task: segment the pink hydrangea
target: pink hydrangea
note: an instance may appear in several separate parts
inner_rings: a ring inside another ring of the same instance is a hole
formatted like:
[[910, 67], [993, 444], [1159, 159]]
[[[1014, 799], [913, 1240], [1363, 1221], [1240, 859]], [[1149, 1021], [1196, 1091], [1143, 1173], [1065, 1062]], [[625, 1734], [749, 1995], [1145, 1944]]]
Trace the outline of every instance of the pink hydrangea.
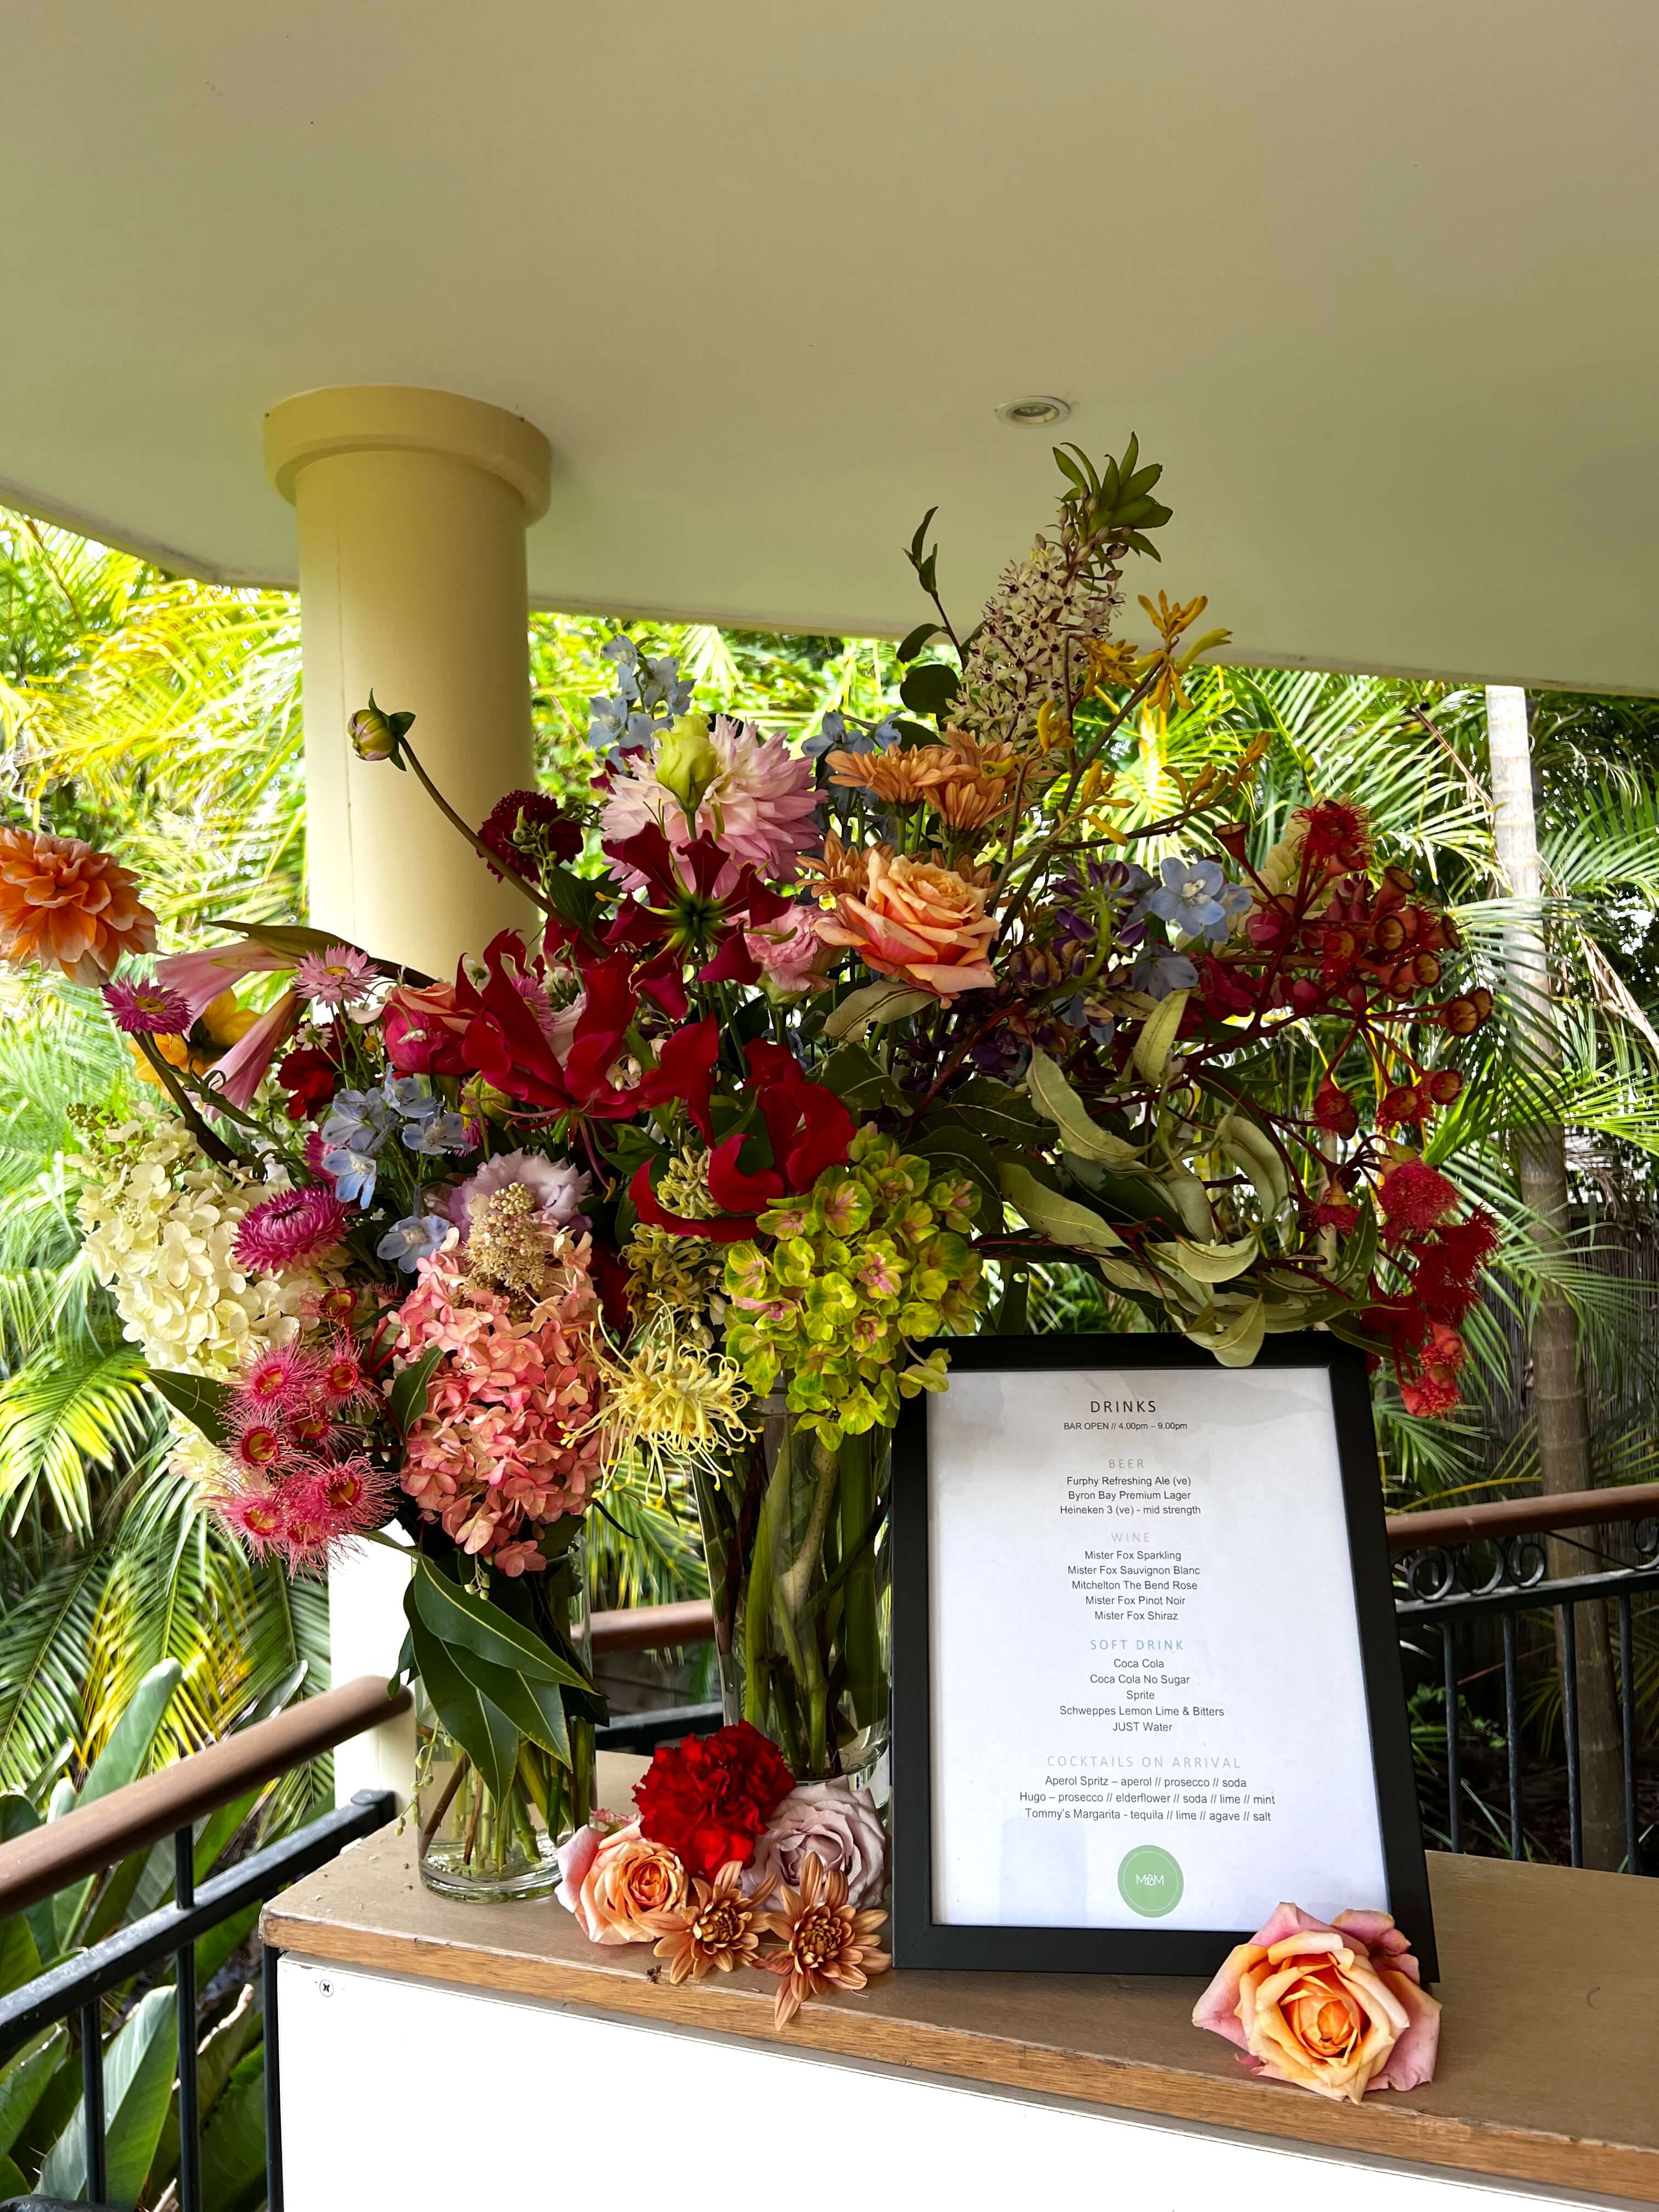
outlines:
[[400, 1308], [399, 1356], [410, 1360], [434, 1346], [445, 1353], [429, 1381], [425, 1413], [409, 1431], [402, 1480], [404, 1492], [462, 1547], [511, 1575], [542, 1568], [536, 1537], [540, 1525], [585, 1510], [602, 1473], [600, 1438], [592, 1425], [601, 1388], [595, 1355], [600, 1309], [588, 1268], [589, 1243], [584, 1237], [562, 1252], [548, 1295], [522, 1317], [505, 1300], [477, 1290], [465, 1281], [465, 1260], [451, 1246], [418, 1264], [416, 1286]]
[[[728, 890], [745, 862], [770, 881], [793, 878], [799, 858], [822, 842], [812, 761], [793, 755], [781, 734], [767, 739], [757, 729], [722, 715], [712, 726], [709, 740], [720, 763], [699, 805], [694, 825], [689, 823], [680, 801], [656, 779], [653, 754], [642, 750], [625, 756], [614, 773], [602, 817], [601, 839], [611, 845], [653, 824], [661, 828], [673, 846], [684, 848], [696, 833], [713, 836], [732, 858], [715, 886], [717, 893]], [[642, 879], [628, 870], [618, 870], [632, 886]]]

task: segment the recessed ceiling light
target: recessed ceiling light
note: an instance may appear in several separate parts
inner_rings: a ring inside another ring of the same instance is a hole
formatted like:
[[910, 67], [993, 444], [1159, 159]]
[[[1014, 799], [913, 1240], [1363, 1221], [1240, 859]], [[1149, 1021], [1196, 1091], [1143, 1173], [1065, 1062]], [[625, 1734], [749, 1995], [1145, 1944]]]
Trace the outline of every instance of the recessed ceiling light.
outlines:
[[1072, 411], [1070, 404], [1058, 398], [1046, 395], [1030, 395], [1010, 400], [997, 406], [994, 411], [998, 419], [1006, 425], [1018, 428], [1046, 428], [1064, 421]]

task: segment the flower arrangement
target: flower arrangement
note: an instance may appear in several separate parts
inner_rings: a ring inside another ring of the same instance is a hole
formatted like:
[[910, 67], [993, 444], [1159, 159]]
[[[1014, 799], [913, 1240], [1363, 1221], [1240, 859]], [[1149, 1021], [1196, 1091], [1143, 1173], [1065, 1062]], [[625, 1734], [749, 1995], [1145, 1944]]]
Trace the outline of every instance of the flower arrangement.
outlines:
[[[904, 712], [870, 726], [836, 714], [799, 747], [738, 718], [696, 712], [678, 668], [614, 640], [615, 691], [592, 702], [596, 780], [583, 806], [513, 792], [474, 828], [431, 785], [404, 714], [368, 704], [350, 724], [358, 755], [418, 779], [485, 864], [539, 911], [435, 978], [312, 930], [251, 924], [228, 943], [117, 974], [155, 935], [125, 871], [75, 842], [6, 831], [0, 842], [0, 956], [97, 981], [153, 1084], [159, 1111], [89, 1139], [83, 1209], [94, 1258], [169, 1398], [206, 1436], [210, 1495], [246, 1540], [307, 1573], [392, 1514], [416, 1547], [408, 1651], [453, 1752], [442, 1804], [459, 1852], [540, 1853], [587, 1820], [596, 1695], [580, 1650], [580, 1528], [606, 1481], [677, 1467], [697, 1484], [726, 1700], [807, 1787], [868, 1770], [885, 1739], [885, 1443], [902, 1399], [945, 1386], [951, 1335], [1018, 1321], [1023, 1269], [1063, 1261], [1229, 1364], [1249, 1364], [1269, 1332], [1327, 1328], [1391, 1367], [1413, 1411], [1449, 1410], [1493, 1227], [1425, 1156], [1434, 1121], [1462, 1092], [1455, 1050], [1492, 1012], [1491, 994], [1459, 972], [1457, 929], [1343, 793], [1253, 821], [1266, 737], [1239, 744], [1149, 806], [1127, 757], [1186, 707], [1206, 601], [1141, 598], [1150, 641], [1121, 637], [1125, 571], [1170, 517], [1135, 443], [1101, 465], [1065, 449], [1056, 522], [1003, 576], [974, 630], [952, 625], [925, 520], [908, 556], [933, 613], [902, 644]], [[687, 1899], [726, 1913], [721, 1861], [681, 1835]], [[807, 1881], [819, 1847], [776, 1858], [800, 1913], [854, 1910]], [[1311, 1075], [1301, 1093], [1277, 1079], [1290, 1055]]]
[[[885, 1886], [884, 1828], [865, 1796], [841, 1780], [799, 1789], [768, 1740], [743, 1722], [659, 1749], [635, 1790], [635, 1819], [599, 1812], [560, 1849], [563, 1879], [558, 1894], [589, 1941], [605, 1946], [652, 1942], [672, 1984], [749, 1967], [779, 1977], [774, 2022], [783, 2028], [808, 1999], [830, 1987], [856, 1992], [891, 1962], [872, 1942], [887, 1916], [879, 1903]], [[762, 1911], [776, 1894], [777, 1909]]]

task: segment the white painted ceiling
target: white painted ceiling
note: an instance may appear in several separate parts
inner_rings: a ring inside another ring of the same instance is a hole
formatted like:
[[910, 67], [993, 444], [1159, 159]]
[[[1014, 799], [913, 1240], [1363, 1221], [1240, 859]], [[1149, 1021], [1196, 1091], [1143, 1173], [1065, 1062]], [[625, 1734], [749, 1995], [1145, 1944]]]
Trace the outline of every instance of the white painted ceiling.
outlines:
[[10, 0], [0, 15], [0, 131], [8, 215], [0, 233], [0, 495], [228, 577], [293, 579], [293, 515], [262, 477], [261, 414], [295, 390], [356, 380], [443, 386], [523, 412], [554, 444], [555, 498], [530, 541], [538, 601], [841, 631], [899, 630], [920, 614], [898, 546], [937, 501], [946, 586], [968, 609], [1048, 509], [1049, 438], [998, 424], [995, 404], [1034, 391], [1073, 400], [1072, 433], [1097, 453], [1138, 429], [1176, 509], [1158, 582], [1208, 593], [1241, 658], [1657, 692], [1659, 9], [1649, 0]]

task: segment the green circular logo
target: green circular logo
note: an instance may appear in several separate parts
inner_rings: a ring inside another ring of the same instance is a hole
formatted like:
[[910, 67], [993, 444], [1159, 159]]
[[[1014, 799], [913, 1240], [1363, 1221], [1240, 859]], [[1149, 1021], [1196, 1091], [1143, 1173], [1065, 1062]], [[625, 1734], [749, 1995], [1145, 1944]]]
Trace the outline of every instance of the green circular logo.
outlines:
[[1169, 1914], [1181, 1900], [1185, 1883], [1177, 1861], [1166, 1850], [1153, 1845], [1142, 1845], [1131, 1850], [1121, 1861], [1117, 1875], [1119, 1892], [1130, 1909], [1142, 1917], [1158, 1917]]

